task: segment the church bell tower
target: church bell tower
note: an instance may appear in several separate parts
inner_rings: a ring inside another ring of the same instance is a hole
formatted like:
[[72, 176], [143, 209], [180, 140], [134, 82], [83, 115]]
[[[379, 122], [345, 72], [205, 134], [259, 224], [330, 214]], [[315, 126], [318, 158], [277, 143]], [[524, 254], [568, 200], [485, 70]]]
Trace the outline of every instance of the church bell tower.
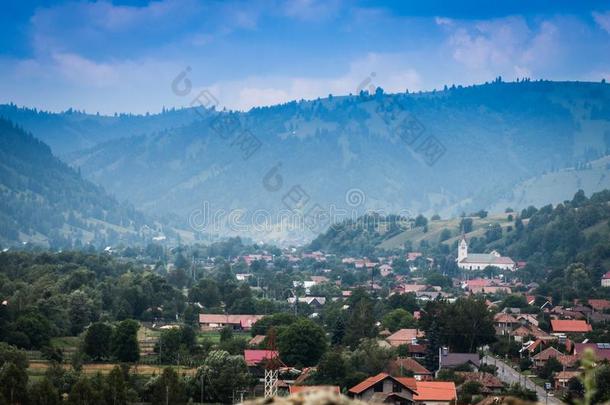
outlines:
[[457, 258], [458, 263], [460, 262], [468, 256], [468, 245], [465, 236], [463, 235], [460, 241], [458, 248], [458, 260]]

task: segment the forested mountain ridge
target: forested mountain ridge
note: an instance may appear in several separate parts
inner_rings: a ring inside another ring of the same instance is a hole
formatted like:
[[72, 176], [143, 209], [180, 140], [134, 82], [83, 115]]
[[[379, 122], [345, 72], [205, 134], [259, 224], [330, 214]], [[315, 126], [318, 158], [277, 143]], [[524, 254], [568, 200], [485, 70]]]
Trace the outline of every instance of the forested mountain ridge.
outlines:
[[[439, 214], [445, 218], [480, 209], [502, 210], [498, 205], [508, 201], [515, 208], [529, 205], [531, 201], [559, 202], [573, 194], [578, 183], [590, 193], [607, 187], [606, 165], [596, 166], [594, 179], [552, 180], [548, 200], [527, 185], [543, 176], [562, 177], [564, 168], [586, 167], [590, 161], [604, 159], [610, 149], [610, 85], [602, 83], [534, 81], [507, 83], [498, 80], [483, 85], [449, 87], [439, 92], [386, 94], [379, 88], [375, 94], [363, 93], [256, 108], [246, 112], [221, 112], [199, 108], [179, 109], [152, 116], [99, 117], [82, 113], [44, 114], [6, 107], [18, 123], [28, 128], [66, 128], [86, 138], [86, 149], [63, 154], [72, 166], [80, 168], [84, 176], [150, 215], [176, 214], [185, 225], [190, 215], [206, 202], [212, 211], [238, 209], [246, 211], [242, 225], [251, 221], [247, 217], [257, 210], [266, 211], [269, 224], [278, 225], [278, 211], [286, 209], [285, 197], [293, 187], [300, 186], [310, 202], [304, 211], [317, 204], [327, 210], [333, 207], [363, 213], [367, 210], [380, 210], [387, 214]], [[264, 232], [240, 231], [232, 233], [272, 241], [287, 240], [299, 242], [313, 238], [321, 230], [293, 229], [288, 226], [275, 226]], [[355, 206], [346, 201], [347, 192], [356, 188], [363, 196]], [[224, 134], [217, 124], [227, 120], [237, 122], [237, 127]], [[276, 175], [283, 181], [277, 190], [268, 184]], [[431, 145], [436, 148], [436, 155], [429, 155]], [[197, 231], [211, 231], [204, 226]]]
[[[213, 209], [240, 208], [250, 212], [261, 208], [273, 213], [283, 208], [282, 198], [293, 185], [301, 185], [311, 200], [325, 207], [353, 208], [344, 200], [347, 191], [357, 187], [365, 196], [359, 209], [381, 209], [388, 214], [408, 210], [414, 213], [438, 213], [445, 217], [493, 205], [499, 198], [508, 198], [517, 184], [527, 179], [604, 156], [610, 145], [610, 86], [602, 83], [543, 82], [497, 83], [418, 94], [368, 94], [295, 102], [231, 114], [239, 120], [240, 130], [255, 137], [261, 145], [251, 156], [244, 156], [238, 134], [218, 134], [214, 127], [218, 116], [225, 117], [230, 114], [206, 111], [201, 119], [183, 127], [150, 135], [107, 142], [82, 153], [70, 162], [83, 170], [83, 174], [148, 212], [174, 212], [185, 218], [206, 200]], [[275, 166], [284, 181], [282, 190], [270, 192], [263, 182]], [[442, 152], [429, 161], [425, 155], [425, 142], [439, 142]], [[286, 232], [264, 236], [286, 237]]]
[[98, 114], [91, 114], [71, 109], [58, 113], [48, 112], [30, 108], [20, 108], [13, 104], [0, 104], [0, 115], [18, 124], [27, 131], [50, 146], [54, 154], [61, 157], [66, 157], [72, 152], [92, 147], [100, 143], [115, 139], [140, 135], [178, 127], [189, 123], [198, 118], [198, 114], [191, 109], [171, 110], [164, 110], [160, 113], [140, 115], [132, 114], [116, 114], [112, 116], [106, 116]]
[[145, 235], [144, 229], [148, 229], [147, 237], [154, 235], [154, 223], [128, 204], [119, 203], [101, 188], [82, 178], [80, 174], [55, 157], [48, 146], [8, 120], [0, 119], [0, 213], [0, 240], [3, 245], [10, 245], [20, 242], [34, 242], [55, 247], [70, 247], [75, 243], [80, 244], [92, 242], [99, 246], [117, 242], [135, 243], [144, 241]]

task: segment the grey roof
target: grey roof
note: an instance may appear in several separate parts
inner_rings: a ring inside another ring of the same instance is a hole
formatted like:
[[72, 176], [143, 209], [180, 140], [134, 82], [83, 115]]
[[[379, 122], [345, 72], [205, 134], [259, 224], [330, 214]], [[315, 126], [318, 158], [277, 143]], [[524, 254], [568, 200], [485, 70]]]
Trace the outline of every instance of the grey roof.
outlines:
[[473, 364], [477, 367], [481, 366], [480, 365], [480, 361], [478, 353], [448, 353], [441, 356], [441, 367], [453, 367], [461, 365], [469, 362]]
[[485, 263], [490, 265], [499, 264], [514, 264], [514, 262], [511, 258], [501, 256], [499, 257], [492, 254], [483, 254], [469, 253], [466, 258], [462, 259], [460, 263]]

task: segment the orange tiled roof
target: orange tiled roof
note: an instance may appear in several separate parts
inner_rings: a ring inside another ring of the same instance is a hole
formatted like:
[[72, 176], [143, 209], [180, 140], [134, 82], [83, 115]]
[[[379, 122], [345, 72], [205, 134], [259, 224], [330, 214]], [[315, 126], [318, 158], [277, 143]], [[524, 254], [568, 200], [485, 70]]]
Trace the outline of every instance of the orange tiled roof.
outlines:
[[416, 393], [414, 396], [414, 401], [452, 401], [457, 399], [456, 387], [454, 382], [428, 381], [416, 381]]
[[378, 383], [386, 379], [386, 378], [390, 378], [404, 386], [407, 389], [411, 390], [415, 394], [415, 384], [416, 380], [413, 378], [405, 378], [401, 377], [397, 378], [383, 372], [368, 378], [363, 381], [355, 386], [349, 389], [349, 392], [353, 394], [359, 394], [365, 391], [373, 386]]
[[457, 399], [456, 388], [454, 382], [426, 381], [418, 381], [414, 378], [410, 377], [393, 377], [385, 373], [379, 373], [378, 375], [368, 378], [350, 389], [349, 392], [355, 394], [360, 394], [373, 386], [387, 378], [391, 378], [413, 392], [415, 401], [451, 401]]
[[214, 314], [199, 314], [199, 323], [228, 324], [242, 325], [242, 327], [249, 328], [255, 323], [263, 317], [263, 315], [236, 315]]
[[349, 393], [359, 394], [376, 384], [388, 378], [392, 378], [391, 376], [385, 373], [380, 373], [375, 376], [370, 377], [361, 382], [355, 386], [349, 389]]
[[412, 343], [414, 339], [424, 336], [423, 332], [417, 329], [401, 329], [386, 338], [387, 341], [394, 346], [408, 343]]
[[587, 324], [587, 322], [583, 320], [560, 320], [553, 319], [551, 322], [552, 331], [555, 332], [580, 333], [590, 332], [592, 329], [591, 325]]

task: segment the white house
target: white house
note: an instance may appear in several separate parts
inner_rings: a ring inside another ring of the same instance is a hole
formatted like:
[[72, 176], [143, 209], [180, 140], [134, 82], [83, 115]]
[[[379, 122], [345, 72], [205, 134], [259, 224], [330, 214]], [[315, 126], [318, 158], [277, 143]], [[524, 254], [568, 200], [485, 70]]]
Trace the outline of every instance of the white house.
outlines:
[[502, 256], [495, 250], [487, 254], [468, 254], [468, 244], [465, 236], [463, 236], [458, 247], [458, 253], [457, 264], [461, 269], [470, 270], [482, 270], [489, 266], [493, 266], [505, 270], [516, 270], [516, 264], [511, 258]]
[[601, 286], [604, 287], [610, 287], [610, 272], [608, 272], [604, 274], [601, 280]]

